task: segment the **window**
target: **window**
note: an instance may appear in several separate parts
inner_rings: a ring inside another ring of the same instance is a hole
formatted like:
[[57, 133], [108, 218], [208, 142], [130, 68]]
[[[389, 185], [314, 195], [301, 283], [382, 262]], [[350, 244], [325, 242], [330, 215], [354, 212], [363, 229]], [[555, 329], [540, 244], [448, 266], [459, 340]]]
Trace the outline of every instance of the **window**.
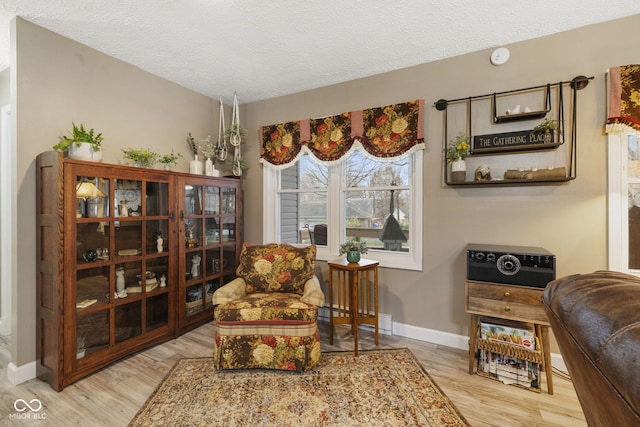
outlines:
[[609, 204], [608, 208], [609, 212], [609, 269], [640, 275], [640, 134], [628, 128], [623, 133], [612, 133], [608, 134], [609, 162]]
[[381, 266], [418, 270], [422, 270], [422, 149], [410, 155], [392, 159], [373, 159], [357, 149], [337, 163], [323, 164], [307, 154], [301, 155], [298, 161], [286, 168], [276, 169], [268, 167], [263, 168], [264, 180], [264, 242], [285, 242], [293, 244], [316, 244], [318, 248], [318, 259], [329, 260], [338, 258], [338, 245], [348, 238], [356, 237], [367, 242], [369, 252], [365, 257], [380, 261]]

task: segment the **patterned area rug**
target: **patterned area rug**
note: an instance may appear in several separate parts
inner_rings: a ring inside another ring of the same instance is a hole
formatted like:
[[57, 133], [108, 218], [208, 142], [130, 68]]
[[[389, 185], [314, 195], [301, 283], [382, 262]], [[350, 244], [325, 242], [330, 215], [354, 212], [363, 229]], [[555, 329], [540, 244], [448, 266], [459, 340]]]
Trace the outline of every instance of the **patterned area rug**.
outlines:
[[175, 426], [208, 425], [231, 426], [457, 426], [468, 426], [453, 404], [439, 388], [408, 349], [361, 351], [356, 359], [351, 351], [323, 353], [319, 364], [311, 370], [302, 373], [260, 370], [240, 370], [214, 371], [212, 358], [181, 359], [172, 369], [131, 422], [130, 426], [170, 425]]

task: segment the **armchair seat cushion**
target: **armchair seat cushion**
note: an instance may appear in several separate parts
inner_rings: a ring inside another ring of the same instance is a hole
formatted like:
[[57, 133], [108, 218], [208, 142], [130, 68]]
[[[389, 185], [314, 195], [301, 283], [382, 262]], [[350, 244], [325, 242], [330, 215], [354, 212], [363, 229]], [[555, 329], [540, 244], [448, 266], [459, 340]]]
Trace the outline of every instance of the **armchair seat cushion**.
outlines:
[[219, 305], [214, 309], [214, 318], [216, 326], [214, 357], [216, 367], [220, 369], [246, 369], [257, 368], [301, 371], [313, 367], [320, 360], [320, 338], [317, 326], [317, 306], [302, 301], [299, 294], [275, 292], [261, 292], [247, 295]]
[[316, 322], [318, 313], [317, 307], [302, 301], [300, 295], [296, 294], [276, 292], [257, 292], [218, 306], [215, 312], [214, 320], [219, 325], [232, 324], [268, 324], [272, 325], [283, 324], [307, 324]]

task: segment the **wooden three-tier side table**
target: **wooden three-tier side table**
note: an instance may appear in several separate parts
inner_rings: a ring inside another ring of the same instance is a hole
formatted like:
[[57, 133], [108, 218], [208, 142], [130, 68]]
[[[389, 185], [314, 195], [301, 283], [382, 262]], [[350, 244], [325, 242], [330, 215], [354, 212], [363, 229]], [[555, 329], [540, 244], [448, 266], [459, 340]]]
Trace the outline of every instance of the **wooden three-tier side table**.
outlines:
[[[357, 263], [350, 263], [343, 259], [328, 262], [329, 268], [330, 334], [330, 344], [333, 344], [334, 326], [340, 324], [350, 324], [354, 338], [354, 355], [358, 357], [358, 324], [367, 324], [375, 327], [375, 345], [379, 344], [378, 317], [378, 261], [362, 259]], [[336, 286], [335, 301], [334, 300], [334, 285]]]
[[484, 340], [479, 339], [479, 320], [480, 316], [518, 321], [533, 324], [537, 343], [539, 347], [534, 351], [528, 349], [525, 356], [521, 358], [539, 363], [546, 375], [548, 394], [553, 395], [552, 369], [550, 355], [549, 332], [550, 325], [541, 301], [541, 297], [544, 290], [540, 288], [467, 280], [465, 285], [466, 301], [465, 311], [470, 314], [469, 374], [474, 374], [475, 354], [479, 347], [479, 342]]

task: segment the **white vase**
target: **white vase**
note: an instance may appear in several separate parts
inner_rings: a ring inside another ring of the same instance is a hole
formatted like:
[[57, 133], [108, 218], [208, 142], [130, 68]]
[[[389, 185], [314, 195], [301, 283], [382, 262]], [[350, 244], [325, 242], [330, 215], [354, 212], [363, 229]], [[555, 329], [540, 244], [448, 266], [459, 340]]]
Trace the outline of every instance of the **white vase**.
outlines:
[[214, 167], [214, 165], [213, 161], [209, 158], [207, 158], [205, 162], [205, 175], [208, 176], [212, 176], [216, 177], [220, 175], [218, 173], [217, 171]]
[[451, 182], [464, 182], [466, 179], [466, 161], [458, 157], [458, 160], [451, 162]]
[[203, 166], [202, 162], [198, 160], [198, 156], [196, 155], [195, 154], [195, 159], [190, 162], [190, 172], [191, 174], [202, 175], [203, 173]]
[[68, 152], [70, 158], [78, 160], [101, 162], [103, 157], [102, 151], [94, 151], [90, 143], [82, 143], [78, 146], [75, 142], [71, 144]]
[[125, 287], [125, 283], [124, 270], [117, 270], [116, 273], [116, 290], [118, 294], [122, 293], [124, 291]]

